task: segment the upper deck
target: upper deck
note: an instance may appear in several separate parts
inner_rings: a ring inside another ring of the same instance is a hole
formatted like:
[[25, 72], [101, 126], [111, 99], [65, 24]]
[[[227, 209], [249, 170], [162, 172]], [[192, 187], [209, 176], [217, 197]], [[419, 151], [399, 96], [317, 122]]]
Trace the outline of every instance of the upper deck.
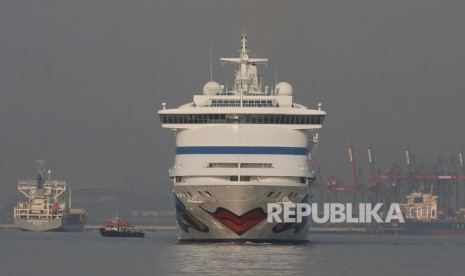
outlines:
[[203, 127], [207, 124], [255, 124], [276, 125], [292, 129], [321, 129], [326, 113], [321, 110], [321, 104], [315, 109], [310, 109], [302, 105], [293, 102], [293, 90], [291, 85], [285, 82], [278, 83], [275, 88], [271, 90], [267, 85], [262, 90], [261, 78], [257, 71], [257, 65], [266, 63], [268, 59], [254, 58], [248, 58], [247, 40], [246, 35], [242, 34], [242, 46], [239, 58], [221, 58], [222, 63], [230, 63], [239, 64], [239, 68], [236, 72], [234, 87], [229, 90], [222, 85], [212, 81], [208, 82], [203, 88], [203, 95], [194, 95], [193, 101], [177, 108], [167, 109], [163, 102], [163, 109], [158, 111], [162, 123], [162, 127], [176, 129], [186, 129]]

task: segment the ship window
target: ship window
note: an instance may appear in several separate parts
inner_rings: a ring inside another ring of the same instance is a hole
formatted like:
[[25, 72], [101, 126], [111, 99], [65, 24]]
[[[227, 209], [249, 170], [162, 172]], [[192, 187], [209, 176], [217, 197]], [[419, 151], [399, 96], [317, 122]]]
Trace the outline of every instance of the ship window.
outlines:
[[251, 115], [250, 118], [250, 122], [253, 123], [257, 123], [258, 121], [258, 116], [256, 115]]
[[250, 181], [250, 176], [241, 176], [240, 179], [240, 181]]
[[271, 163], [241, 163], [240, 167], [243, 168], [273, 168], [273, 164]]
[[230, 181], [238, 181], [238, 176], [230, 176]]
[[420, 197], [415, 197], [414, 199], [414, 203], [422, 203], [422, 198]]
[[324, 115], [286, 115], [264, 114], [163, 114], [159, 116], [163, 124], [196, 124], [215, 123], [219, 124], [232, 123], [259, 124], [322, 124], [324, 119]]
[[269, 116], [264, 116], [263, 119], [263, 123], [265, 124], [269, 124], [270, 118]]
[[286, 123], [291, 124], [295, 124], [296, 119], [296, 115], [288, 115], [289, 119], [288, 117], [288, 122]]
[[236, 168], [238, 167], [238, 163], [210, 163], [205, 167], [210, 168]]
[[283, 123], [288, 124], [290, 124], [290, 120], [291, 118], [290, 117], [292, 116], [288, 115], [285, 115], [285, 122]]
[[273, 124], [279, 123], [278, 119], [279, 121], [279, 116], [275, 115], [271, 115], [272, 119], [269, 121]]
[[310, 120], [310, 117], [308, 116], [304, 116], [303, 121], [302, 119], [302, 124], [309, 124], [310, 122], [309, 118]]
[[293, 117], [292, 124], [299, 124], [300, 115], [296, 115], [294, 116]]
[[[277, 106], [276, 101], [274, 100], [243, 100], [242, 104], [244, 108], [245, 107], [270, 107]], [[240, 105], [240, 100], [230, 99], [223, 99], [225, 100], [217, 99], [213, 99], [211, 102], [211, 106], [214, 107], [239, 107]]]

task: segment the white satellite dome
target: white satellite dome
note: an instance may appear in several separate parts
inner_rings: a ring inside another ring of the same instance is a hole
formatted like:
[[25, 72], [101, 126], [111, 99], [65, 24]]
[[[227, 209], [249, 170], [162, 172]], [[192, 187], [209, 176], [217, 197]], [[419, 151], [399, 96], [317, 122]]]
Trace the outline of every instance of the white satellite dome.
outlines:
[[221, 87], [219, 83], [212, 81], [210, 81], [205, 84], [203, 88], [203, 94], [206, 95], [216, 95], [221, 89]]
[[289, 83], [285, 82], [281, 82], [276, 85], [275, 90], [278, 96], [292, 96], [293, 90], [292, 86]]

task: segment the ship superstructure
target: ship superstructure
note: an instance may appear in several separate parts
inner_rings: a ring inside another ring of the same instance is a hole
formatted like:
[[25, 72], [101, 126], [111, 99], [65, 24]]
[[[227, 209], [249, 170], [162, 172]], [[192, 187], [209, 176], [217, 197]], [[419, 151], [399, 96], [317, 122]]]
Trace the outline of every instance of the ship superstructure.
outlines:
[[410, 195], [406, 195], [406, 203], [401, 205], [402, 210], [403, 208], [404, 218], [407, 220], [428, 222], [437, 221], [439, 220], [437, 216], [438, 202], [438, 196], [433, 195], [432, 193], [426, 193], [413, 191]]
[[51, 170], [47, 170], [47, 176], [45, 176], [45, 162], [41, 160], [38, 163], [38, 177], [33, 180], [20, 180], [18, 183], [18, 189], [27, 199], [27, 201], [17, 203], [17, 205], [14, 209], [14, 225], [24, 231], [83, 231], [87, 215], [85, 209], [71, 208], [71, 195], [68, 208], [63, 195], [66, 190], [66, 185], [65, 181], [55, 180], [51, 178]]
[[268, 59], [260, 58], [250, 58], [247, 46], [247, 36], [242, 34], [239, 58], [221, 58], [222, 63], [238, 65], [234, 85], [230, 89], [211, 80], [203, 88], [203, 95], [194, 95], [194, 100], [178, 108], [166, 109], [166, 102], [158, 113], [164, 128], [175, 130], [176, 136], [176, 155], [174, 164], [169, 173], [173, 183], [180, 240], [239, 240], [268, 241], [299, 241], [306, 240], [308, 233], [308, 225], [306, 219], [301, 223], [267, 223], [267, 203], [309, 202], [309, 183], [315, 177], [310, 163], [311, 151], [318, 139], [316, 131], [321, 128], [326, 114], [321, 108], [321, 103], [315, 110], [293, 102], [293, 90], [290, 84], [283, 82], [277, 84], [274, 88], [262, 87], [261, 78], [257, 71], [257, 65], [266, 64]]
[[430, 193], [413, 191], [412, 193], [406, 196], [406, 203], [400, 205], [404, 216], [405, 223], [397, 224], [396, 233], [407, 234], [429, 234], [452, 235], [465, 235], [465, 223], [463, 220], [445, 219], [439, 219], [440, 212], [438, 212], [438, 196], [434, 195], [432, 189]]

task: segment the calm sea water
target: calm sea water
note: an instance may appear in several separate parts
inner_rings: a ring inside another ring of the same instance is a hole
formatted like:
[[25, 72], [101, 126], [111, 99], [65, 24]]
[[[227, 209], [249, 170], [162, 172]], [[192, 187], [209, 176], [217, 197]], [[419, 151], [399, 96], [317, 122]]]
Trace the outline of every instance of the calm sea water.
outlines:
[[149, 232], [145, 239], [129, 238], [103, 238], [96, 232], [72, 233], [36, 233], [13, 230], [2, 230], [0, 234], [0, 275], [32, 275], [36, 276], [67, 275], [179, 275], [219, 275], [391, 275], [465, 275], [465, 237], [354, 235], [311, 235], [309, 244], [299, 245], [247, 244], [190, 244], [178, 243], [175, 231]]

